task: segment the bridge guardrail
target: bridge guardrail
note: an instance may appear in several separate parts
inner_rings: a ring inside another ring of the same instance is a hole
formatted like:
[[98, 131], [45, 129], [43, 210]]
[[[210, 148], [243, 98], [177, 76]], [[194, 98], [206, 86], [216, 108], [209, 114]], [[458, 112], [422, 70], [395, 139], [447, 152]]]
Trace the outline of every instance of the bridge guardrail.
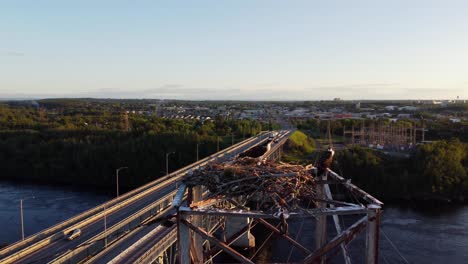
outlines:
[[175, 195], [176, 191], [173, 191], [157, 201], [147, 206], [113, 226], [107, 229], [106, 233], [100, 233], [79, 245], [76, 249], [66, 253], [48, 263], [78, 263], [97, 253], [106, 246], [106, 238], [109, 245], [126, 233], [136, 228], [152, 217], [160, 216], [167, 212], [171, 205]]
[[[1, 263], [10, 263], [30, 253], [35, 251], [40, 248], [45, 246], [56, 240], [64, 237], [64, 235], [73, 230], [79, 228], [81, 228], [101, 218], [106, 214], [107, 215], [112, 213], [132, 203], [140, 198], [145, 196], [154, 191], [153, 189], [148, 189], [144, 191], [133, 196], [132, 198], [119, 203], [112, 207], [102, 211], [92, 216], [87, 218], [80, 222], [68, 227], [61, 232], [59, 232], [47, 238], [42, 240], [35, 244], [3, 259], [1, 259]], [[167, 182], [162, 185], [159, 185], [153, 188], [163, 188], [168, 185], [172, 183], [172, 182]]]
[[152, 261], [153, 260], [159, 256], [176, 241], [177, 237], [177, 229], [174, 225], [171, 229], [172, 229], [169, 233], [165, 235], [163, 239], [160, 240], [141, 256], [136, 260], [132, 263], [134, 264], [147, 263], [151, 263], [148, 259], [149, 257]]

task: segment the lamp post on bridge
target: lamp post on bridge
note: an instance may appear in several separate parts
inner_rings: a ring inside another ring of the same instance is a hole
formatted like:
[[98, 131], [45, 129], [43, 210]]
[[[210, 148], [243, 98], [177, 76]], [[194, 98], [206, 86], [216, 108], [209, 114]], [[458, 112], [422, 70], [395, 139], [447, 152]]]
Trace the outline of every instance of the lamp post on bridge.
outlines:
[[26, 198], [24, 197], [20, 199], [20, 211], [21, 227], [22, 237], [22, 241], [24, 241], [24, 224], [23, 207], [23, 201], [29, 199], [34, 199], [35, 197], [33, 196], [31, 197], [26, 197]]
[[121, 167], [117, 169], [116, 170], [116, 197], [119, 197], [119, 171], [124, 169], [128, 169], [128, 167]]
[[174, 154], [176, 153], [174, 152], [168, 152], [170, 153], [166, 153], [166, 175], [170, 174], [169, 173], [169, 168], [168, 159], [169, 155]]
[[104, 209], [103, 207], [104, 215], [104, 236], [105, 236], [104, 238], [105, 248], [107, 248], [107, 221], [106, 208], [106, 204], [104, 204]]

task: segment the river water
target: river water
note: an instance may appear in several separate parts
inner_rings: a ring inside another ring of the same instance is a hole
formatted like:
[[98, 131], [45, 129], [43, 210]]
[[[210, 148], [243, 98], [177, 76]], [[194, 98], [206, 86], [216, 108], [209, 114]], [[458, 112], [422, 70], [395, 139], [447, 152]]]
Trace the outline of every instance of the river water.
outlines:
[[20, 199], [25, 198], [23, 203], [24, 227], [25, 237], [65, 220], [79, 213], [87, 210], [112, 198], [105, 195], [95, 193], [88, 191], [83, 191], [76, 189], [50, 186], [17, 184], [9, 182], [0, 182], [0, 243], [11, 243], [21, 239], [20, 203]]
[[[380, 263], [405, 263], [399, 253], [410, 263], [442, 263], [446, 264], [459, 263], [468, 263], [468, 206], [454, 205], [434, 206], [423, 208], [414, 205], [406, 207], [387, 205], [384, 209], [381, 227], [383, 231], [380, 236]], [[9, 182], [0, 182], [0, 243], [13, 243], [21, 238], [20, 211], [19, 206], [21, 197], [27, 198], [24, 202], [24, 212], [25, 234], [27, 236], [53, 225], [110, 199], [112, 197], [87, 191], [58, 187], [30, 185], [21, 185]], [[350, 243], [350, 249], [353, 256], [360, 259], [364, 252], [365, 242], [362, 236]], [[312, 225], [305, 224], [302, 228], [298, 240], [313, 240], [313, 230]], [[285, 248], [277, 249], [283, 245], [271, 245], [271, 250], [290, 253]], [[291, 225], [290, 232], [294, 234], [298, 231]], [[354, 219], [342, 219], [346, 222]]]
[[417, 206], [414, 205], [406, 207], [395, 207], [389, 206], [385, 208], [381, 226], [384, 234], [381, 234], [380, 245], [380, 249], [381, 257], [385, 257], [389, 263], [402, 263], [400, 257], [398, 257], [390, 243], [385, 237], [386, 234], [403, 256], [411, 263], [443, 263], [447, 264], [456, 263], [468, 263], [468, 205], [443, 205], [421, 208], [421, 205]]

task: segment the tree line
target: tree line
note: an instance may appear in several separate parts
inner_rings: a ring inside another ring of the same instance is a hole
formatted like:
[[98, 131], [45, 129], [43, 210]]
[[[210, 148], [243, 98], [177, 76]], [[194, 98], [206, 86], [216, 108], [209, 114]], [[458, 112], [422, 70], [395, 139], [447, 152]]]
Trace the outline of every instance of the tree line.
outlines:
[[[11, 180], [36, 183], [86, 186], [108, 190], [115, 190], [115, 170], [125, 165], [128, 169], [120, 172], [119, 181], [121, 192], [131, 189], [162, 176], [166, 174], [166, 153], [176, 152], [169, 156], [169, 170], [171, 171], [196, 161], [198, 143], [200, 159], [224, 148], [243, 139], [257, 134], [261, 131], [268, 129], [269, 125], [255, 120], [234, 120], [217, 117], [210, 121], [165, 119], [152, 115], [128, 115], [130, 130], [126, 132], [121, 111], [114, 111], [110, 106], [102, 107], [101, 103], [81, 101], [61, 105], [54, 101], [54, 108], [48, 108], [18, 104], [0, 104], [0, 180]], [[112, 107], [116, 107], [116, 102], [112, 100]]]
[[343, 174], [346, 178], [350, 178], [356, 184], [377, 197], [385, 199], [427, 199], [458, 200], [462, 201], [468, 198], [468, 144], [456, 139], [439, 141], [429, 144], [419, 145], [415, 153], [408, 158], [395, 156], [359, 146], [353, 146], [337, 153], [336, 160], [333, 166], [334, 170]]

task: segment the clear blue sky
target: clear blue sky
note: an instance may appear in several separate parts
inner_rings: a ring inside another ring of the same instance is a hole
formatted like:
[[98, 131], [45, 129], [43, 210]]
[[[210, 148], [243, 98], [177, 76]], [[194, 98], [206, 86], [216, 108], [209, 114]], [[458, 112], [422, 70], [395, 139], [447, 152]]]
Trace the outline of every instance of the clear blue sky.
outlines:
[[347, 99], [454, 99], [458, 96], [468, 100], [468, 1], [346, 1], [252, 1], [229, 0], [199, 1], [96, 1], [36, 1], [0, 1], [0, 97], [97, 97], [130, 98], [316, 100], [338, 97]]

